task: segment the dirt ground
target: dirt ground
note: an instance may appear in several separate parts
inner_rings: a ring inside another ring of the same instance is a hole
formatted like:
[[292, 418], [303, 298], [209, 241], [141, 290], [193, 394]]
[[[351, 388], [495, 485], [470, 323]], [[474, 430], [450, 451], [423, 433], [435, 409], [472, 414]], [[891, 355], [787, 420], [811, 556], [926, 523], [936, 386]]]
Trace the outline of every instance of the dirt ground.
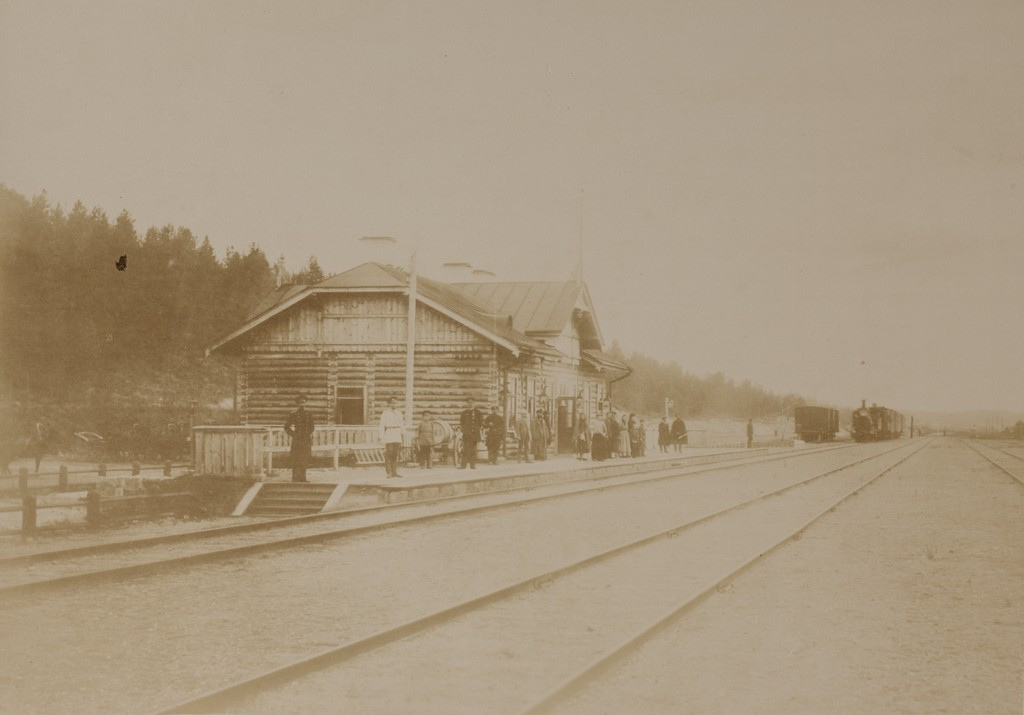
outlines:
[[1024, 488], [986, 462], [957, 439], [941, 439], [809, 528], [800, 538], [750, 570], [649, 643], [603, 680], [557, 711], [575, 713], [1021, 713], [1024, 704]]

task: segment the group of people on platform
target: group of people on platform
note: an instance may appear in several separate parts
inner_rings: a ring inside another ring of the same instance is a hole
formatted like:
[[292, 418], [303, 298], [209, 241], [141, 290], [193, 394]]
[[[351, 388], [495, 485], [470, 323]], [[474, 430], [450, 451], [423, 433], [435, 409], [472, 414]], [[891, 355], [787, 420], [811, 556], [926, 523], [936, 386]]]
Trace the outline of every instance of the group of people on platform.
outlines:
[[631, 457], [641, 457], [646, 455], [646, 430], [645, 421], [634, 413], [627, 413], [610, 409], [607, 413], [600, 411], [593, 418], [588, 418], [585, 412], [580, 412], [575, 422], [574, 439], [576, 458], [583, 460], [603, 461], [609, 459]]
[[[553, 435], [548, 414], [542, 409], [531, 416], [521, 408], [508, 425], [496, 405], [487, 413], [477, 407], [474, 398], [468, 397], [465, 410], [460, 413], [461, 449], [455, 456], [459, 469], [477, 468], [477, 444], [482, 441], [486, 444], [489, 464], [496, 465], [510, 429], [516, 444], [517, 461], [527, 463], [546, 459]], [[609, 409], [606, 414], [602, 409], [592, 419], [581, 411], [575, 422], [573, 437], [577, 459], [591, 459], [595, 461], [627, 457], [641, 457], [646, 455], [646, 437], [645, 422], [635, 414]], [[290, 414], [284, 425], [285, 432], [291, 437], [291, 457], [294, 481], [306, 482], [306, 470], [310, 460], [314, 422], [313, 417], [305, 408], [306, 397], [298, 396], [296, 410]], [[379, 436], [384, 448], [384, 459], [387, 478], [399, 478], [398, 463], [403, 445], [404, 421], [396, 398], [390, 398], [379, 420]], [[430, 411], [424, 411], [413, 438], [413, 449], [421, 468], [432, 469], [434, 449], [437, 445], [436, 421]], [[670, 426], [664, 417], [658, 427], [658, 445], [661, 452], [667, 452], [672, 445], [678, 452], [687, 442], [686, 426], [680, 416]]]
[[[475, 470], [477, 463], [477, 444], [482, 440], [486, 445], [489, 464], [496, 465], [508, 433], [508, 426], [497, 405], [492, 406], [488, 415], [476, 406], [474, 398], [468, 397], [466, 408], [460, 413], [459, 426], [463, 446], [457, 457], [459, 469], [470, 468]], [[542, 409], [531, 416], [522, 408], [511, 420], [511, 431], [515, 443], [518, 462], [530, 462], [546, 459], [551, 438], [551, 433], [547, 413]], [[418, 443], [417, 447], [430, 451], [427, 443]]]
[[[477, 446], [482, 440], [486, 445], [489, 464], [496, 464], [508, 435], [508, 430], [505, 419], [497, 406], [492, 406], [487, 414], [477, 406], [474, 398], [469, 397], [459, 417], [459, 428], [461, 436], [461, 449], [454, 456], [459, 469], [476, 469], [478, 461]], [[524, 410], [520, 410], [511, 421], [512, 436], [516, 443], [517, 461], [531, 463], [535, 460], [546, 460], [551, 439], [551, 432], [546, 411], [541, 409], [531, 416]], [[413, 446], [420, 468], [433, 469], [433, 450], [437, 445], [433, 415], [425, 410], [416, 430]], [[401, 448], [401, 430], [392, 435], [384, 432], [385, 421], [401, 426], [401, 417], [397, 412], [397, 402], [393, 398], [389, 403], [389, 410], [394, 410], [394, 416], [385, 411], [381, 418], [381, 438], [385, 445], [385, 467], [389, 478], [402, 476], [397, 473], [397, 455]], [[395, 451], [395, 462], [390, 461], [390, 451]], [[388, 444], [396, 444], [395, 448], [389, 449]]]

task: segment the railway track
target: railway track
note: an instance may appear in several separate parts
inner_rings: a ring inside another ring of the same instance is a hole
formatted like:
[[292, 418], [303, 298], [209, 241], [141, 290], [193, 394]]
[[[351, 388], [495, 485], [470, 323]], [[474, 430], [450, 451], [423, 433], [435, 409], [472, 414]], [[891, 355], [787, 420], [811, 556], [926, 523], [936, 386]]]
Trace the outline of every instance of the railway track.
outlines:
[[988, 444], [972, 440], [963, 440], [965, 444], [987, 461], [1019, 483], [1024, 487], [1024, 457], [1004, 449]]
[[208, 562], [252, 556], [264, 552], [296, 548], [392, 528], [408, 526], [619, 488], [623, 488], [779, 460], [808, 457], [856, 446], [844, 445], [748, 458], [742, 457], [706, 465], [652, 465], [652, 470], [621, 475], [592, 476], [543, 486], [520, 487], [481, 494], [439, 498], [428, 501], [379, 506], [270, 520], [169, 535], [27, 554], [0, 559], [0, 599], [29, 595], [59, 588], [154, 574], [175, 568], [185, 568]]
[[[925, 447], [930, 439], [886, 449], [635, 539], [424, 615], [163, 709], [160, 713], [217, 712], [241, 708], [246, 712], [304, 712], [341, 700], [355, 711], [424, 712], [424, 703], [438, 703], [429, 712], [519, 710], [542, 712], [561, 701], [749, 567], [790, 540], [848, 498]], [[412, 691], [395, 686], [395, 677], [419, 676]], [[459, 698], [453, 705], [440, 702], [455, 695]]]

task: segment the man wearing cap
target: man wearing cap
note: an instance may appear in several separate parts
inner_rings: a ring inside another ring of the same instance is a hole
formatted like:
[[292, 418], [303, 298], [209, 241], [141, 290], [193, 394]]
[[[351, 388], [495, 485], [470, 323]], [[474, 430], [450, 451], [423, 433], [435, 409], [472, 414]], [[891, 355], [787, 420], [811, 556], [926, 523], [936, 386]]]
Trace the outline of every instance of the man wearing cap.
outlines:
[[397, 471], [399, 458], [402, 446], [403, 434], [403, 419], [397, 408], [397, 398], [390, 398], [387, 403], [387, 408], [382, 412], [379, 427], [381, 441], [384, 445], [384, 451], [386, 474], [387, 478], [397, 478], [402, 476]]
[[305, 410], [306, 396], [298, 395], [297, 400], [298, 408], [290, 414], [284, 424], [284, 430], [291, 438], [290, 450], [293, 482], [307, 482], [306, 475], [306, 470], [311, 457], [311, 444], [315, 425], [313, 415]]

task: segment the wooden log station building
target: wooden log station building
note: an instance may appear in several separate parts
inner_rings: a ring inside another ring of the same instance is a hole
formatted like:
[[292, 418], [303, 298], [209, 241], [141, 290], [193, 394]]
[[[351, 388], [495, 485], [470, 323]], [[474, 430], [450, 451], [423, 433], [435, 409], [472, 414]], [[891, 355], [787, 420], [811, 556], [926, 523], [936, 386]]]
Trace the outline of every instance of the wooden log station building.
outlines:
[[[610, 397], [612, 383], [630, 374], [630, 367], [605, 355], [600, 327], [585, 283], [575, 281], [446, 283], [379, 263], [366, 263], [312, 285], [283, 285], [268, 295], [244, 323], [207, 351], [236, 363], [237, 407], [243, 426], [195, 428], [196, 471], [211, 474], [267, 474], [272, 466], [273, 454], [287, 451], [289, 445], [281, 427], [301, 392], [317, 422], [314, 453], [356, 453], [362, 462], [372, 462], [380, 450], [376, 424], [390, 397], [407, 404], [406, 421], [418, 421], [426, 409], [437, 419], [454, 426], [470, 395], [485, 412], [496, 404], [507, 421], [522, 408], [532, 415], [542, 410], [548, 415], [555, 452], [571, 452], [574, 415], [582, 411], [591, 417]], [[412, 377], [411, 393], [407, 393], [407, 374]]]

